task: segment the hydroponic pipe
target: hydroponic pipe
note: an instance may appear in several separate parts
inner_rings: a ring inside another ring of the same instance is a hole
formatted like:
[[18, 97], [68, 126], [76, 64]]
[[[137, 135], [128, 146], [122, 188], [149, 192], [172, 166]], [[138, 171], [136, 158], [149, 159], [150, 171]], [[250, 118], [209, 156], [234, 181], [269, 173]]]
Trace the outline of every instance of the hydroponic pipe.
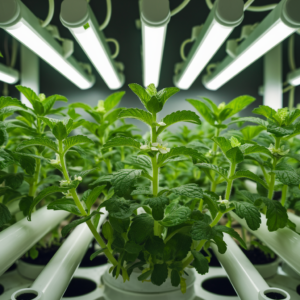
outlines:
[[63, 219], [67, 217], [69, 213], [64, 211], [53, 211], [47, 210], [47, 207], [43, 207], [37, 211], [32, 215], [32, 221], [30, 222], [25, 218], [6, 229], [0, 233], [0, 276], [19, 258], [25, 253], [33, 246], [44, 236], [52, 229], [60, 223]]
[[[228, 247], [225, 254], [220, 254], [216, 245], [212, 244], [211, 246], [215, 254], [222, 266], [225, 270], [230, 280], [240, 299], [246, 300], [269, 299], [267, 298], [260, 298], [266, 295], [270, 291], [270, 287], [252, 264], [231, 237], [225, 234], [224, 239]], [[289, 295], [285, 291], [277, 289], [276, 292], [283, 295], [288, 299]]]
[[296, 225], [296, 229], [299, 233], [300, 231], [300, 217], [292, 213], [288, 212], [288, 216], [291, 221]]
[[300, 236], [289, 228], [285, 228], [279, 229], [274, 232], [269, 232], [266, 223], [267, 221], [265, 215], [261, 214], [261, 224], [259, 229], [253, 232], [247, 225], [245, 219], [240, 219], [234, 212], [230, 212], [231, 216], [251, 233], [261, 240], [279, 256], [291, 267], [297, 272], [300, 273], [300, 261], [299, 257], [300, 241]]
[[[14, 293], [11, 299], [16, 300], [19, 295], [32, 293], [38, 296], [34, 299], [48, 300], [61, 299], [73, 276], [73, 275], [87, 250], [88, 245], [92, 242], [93, 236], [89, 228], [85, 222], [76, 228], [63, 244], [38, 277], [29, 289], [22, 289]], [[107, 217], [108, 213], [105, 209], [101, 210], [104, 214], [101, 216], [98, 227], [99, 228]]]

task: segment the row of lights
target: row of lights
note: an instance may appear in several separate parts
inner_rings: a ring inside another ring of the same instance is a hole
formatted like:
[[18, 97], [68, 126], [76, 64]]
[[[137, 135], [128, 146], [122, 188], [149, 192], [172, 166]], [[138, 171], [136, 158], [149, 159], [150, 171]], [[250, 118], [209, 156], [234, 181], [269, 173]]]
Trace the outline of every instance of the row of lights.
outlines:
[[[203, 77], [203, 85], [210, 90], [217, 90], [251, 64], [300, 28], [300, 0], [282, 0], [275, 8], [250, 34], [239, 46], [218, 65], [213, 72]], [[81, 89], [88, 89], [94, 84], [95, 78], [84, 70], [74, 57], [65, 54], [65, 50], [46, 29], [41, 27], [40, 22], [20, 0], [0, 0], [0, 26], [56, 69]], [[244, 16], [244, 0], [216, 0], [214, 6], [194, 43], [186, 60], [180, 64], [180, 68], [174, 78], [174, 84], [181, 89], [188, 89], [193, 83], [236, 26], [240, 25]], [[120, 67], [112, 58], [104, 34], [98, 30], [99, 26], [94, 14], [86, 0], [63, 0], [61, 8], [60, 19], [63, 25], [69, 29], [109, 88], [118, 90], [124, 83], [125, 79]], [[140, 8], [143, 44], [143, 78], [145, 87], [153, 82], [158, 87], [167, 28], [171, 15], [169, 5], [169, 0], [140, 0]], [[0, 64], [0, 80], [10, 83], [16, 82], [19, 76], [18, 72]], [[288, 74], [288, 82], [293, 85], [300, 85], [300, 69]]]

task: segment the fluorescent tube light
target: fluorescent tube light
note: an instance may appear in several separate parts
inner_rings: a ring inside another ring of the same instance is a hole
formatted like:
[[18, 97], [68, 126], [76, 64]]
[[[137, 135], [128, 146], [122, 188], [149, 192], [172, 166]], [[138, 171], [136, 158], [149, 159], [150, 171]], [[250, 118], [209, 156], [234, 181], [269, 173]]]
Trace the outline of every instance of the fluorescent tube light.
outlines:
[[98, 72], [110, 89], [116, 89], [121, 88], [124, 83], [125, 79], [123, 74], [119, 72], [115, 62], [111, 57], [110, 51], [104, 35], [99, 29], [99, 25], [92, 10], [91, 9], [86, 0], [63, 0], [61, 7], [61, 11], [60, 18], [63, 25], [68, 28], [87, 55]]
[[225, 41], [235, 27], [239, 25], [243, 20], [244, 2], [241, 0], [217, 0], [197, 38], [187, 58], [183, 64], [179, 74], [174, 77], [174, 82], [177, 87], [181, 89], [189, 89], [190, 87], [210, 60]]
[[238, 46], [236, 50], [236, 57], [233, 58], [229, 56], [224, 59], [216, 68], [212, 74], [204, 76], [203, 81], [204, 86], [211, 90], [216, 90], [226, 83], [259, 58], [285, 39], [300, 27], [300, 0], [282, 0], [276, 7], [254, 30], [245, 41]]
[[296, 86], [300, 85], [300, 69], [297, 69], [297, 70], [290, 72], [287, 77], [287, 80], [291, 85]]
[[143, 45], [143, 78], [144, 86], [147, 86], [152, 83], [157, 87], [159, 83], [160, 73], [166, 34], [167, 29], [167, 25], [170, 19], [170, 15], [169, 0], [141, 0], [140, 4], [141, 12], [142, 33]]
[[63, 75], [81, 89], [87, 89], [93, 86], [95, 80], [93, 76], [87, 74], [77, 61], [71, 56], [67, 58], [64, 57], [64, 52], [62, 47], [52, 36], [47, 29], [41, 27], [39, 19], [19, 0], [0, 0], [0, 26], [23, 44], [29, 48]]
[[19, 72], [16, 70], [12, 68], [8, 67], [3, 64], [0, 63], [0, 81], [7, 82], [5, 83], [12, 84], [16, 83], [19, 79]]

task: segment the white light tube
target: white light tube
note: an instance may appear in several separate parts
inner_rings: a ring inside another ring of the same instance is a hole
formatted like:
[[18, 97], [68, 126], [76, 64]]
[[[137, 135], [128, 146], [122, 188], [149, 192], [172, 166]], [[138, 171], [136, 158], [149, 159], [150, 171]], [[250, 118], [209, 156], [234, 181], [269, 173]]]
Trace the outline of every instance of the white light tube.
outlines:
[[236, 26], [238, 26], [243, 20], [243, 14], [244, 2], [241, 0], [217, 0], [197, 38], [185, 62], [184, 62], [179, 74], [174, 77], [174, 84], [181, 89], [189, 89], [190, 87], [202, 71]]
[[244, 42], [239, 45], [236, 50], [236, 57], [234, 58], [228, 56], [218, 65], [213, 73], [204, 77], [203, 80], [205, 87], [211, 90], [216, 90], [219, 88], [259, 58], [285, 39], [300, 27], [300, 0], [282, 0], [276, 7], [255, 29]]
[[157, 87], [159, 83], [160, 73], [163, 55], [167, 25], [170, 19], [170, 15], [169, 0], [141, 0], [140, 4], [141, 10], [142, 33], [143, 45], [143, 78], [144, 86], [148, 86], [149, 84], [153, 84]]
[[5, 83], [12, 84], [16, 83], [19, 79], [19, 72], [16, 70], [12, 68], [8, 67], [3, 64], [0, 63], [0, 81], [7, 82]]
[[104, 35], [99, 29], [99, 25], [89, 5], [86, 0], [63, 0], [61, 7], [61, 11], [60, 18], [63, 25], [68, 28], [82, 48], [98, 72], [110, 89], [117, 89], [123, 86], [125, 79], [123, 74], [119, 72], [114, 61], [111, 57], [110, 51]]
[[300, 69], [298, 69], [294, 71], [289, 73], [287, 77], [287, 80], [291, 85], [296, 86], [300, 85]]
[[32, 13], [20, 0], [0, 0], [0, 26], [23, 44], [29, 48], [63, 75], [81, 89], [87, 89], [93, 86], [95, 80], [93, 76], [87, 74], [77, 61], [71, 56], [67, 58], [64, 57], [64, 52], [62, 47], [52, 36], [47, 29], [41, 27], [39, 19], [35, 16]]

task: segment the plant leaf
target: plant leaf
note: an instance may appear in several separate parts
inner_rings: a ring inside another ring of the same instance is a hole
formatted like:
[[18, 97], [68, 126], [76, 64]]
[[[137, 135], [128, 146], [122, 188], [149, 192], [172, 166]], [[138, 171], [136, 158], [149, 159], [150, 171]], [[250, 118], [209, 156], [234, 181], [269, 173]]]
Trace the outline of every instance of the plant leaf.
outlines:
[[64, 146], [64, 153], [65, 153], [71, 148], [78, 145], [89, 143], [93, 143], [93, 141], [87, 137], [82, 135], [76, 135], [78, 136], [73, 136], [66, 138], [63, 142]]
[[174, 95], [180, 91], [180, 89], [175, 87], [168, 87], [170, 88], [165, 88], [161, 90], [157, 93], [157, 96], [162, 103], [165, 104], [170, 97]]
[[245, 108], [257, 99], [247, 95], [242, 95], [244, 96], [240, 96], [234, 99], [227, 104], [224, 109], [231, 109], [231, 112], [227, 115], [226, 119], [236, 114]]
[[157, 131], [158, 136], [163, 130], [164, 130], [173, 124], [180, 122], [187, 122], [200, 125], [201, 123], [201, 121], [198, 115], [191, 111], [183, 110], [185, 111], [177, 111], [168, 115], [162, 119], [162, 123], [163, 122], [167, 125], [163, 126], [160, 126]]
[[139, 244], [143, 243], [153, 232], [154, 224], [154, 220], [147, 214], [143, 213], [143, 214], [138, 215], [133, 218], [131, 226], [129, 231], [128, 234], [129, 239]]
[[226, 169], [224, 169], [212, 164], [202, 163], [197, 164], [195, 165], [197, 166], [204, 169], [208, 169], [214, 171], [224, 178], [227, 182], [228, 180], [227, 176], [228, 172]]
[[170, 191], [178, 196], [184, 196], [190, 198], [196, 198], [200, 199], [203, 198], [203, 190], [196, 184], [190, 183], [192, 184], [187, 184], [174, 188], [170, 189]]
[[68, 134], [66, 127], [63, 123], [64, 122], [57, 122], [53, 127], [52, 133], [53, 133], [56, 138], [60, 141], [65, 140], [63, 139], [67, 138]]
[[166, 227], [171, 227], [182, 224], [188, 220], [191, 213], [191, 211], [188, 207], [182, 206], [176, 206], [170, 211], [168, 211], [166, 210], [164, 219], [161, 222], [160, 220], [160, 224]]
[[167, 197], [161, 196], [160, 197], [156, 197], [145, 200], [144, 204], [149, 205], [152, 209], [152, 215], [155, 221], [156, 220], [162, 220], [164, 217], [164, 210], [165, 206], [169, 204], [169, 200]]
[[11, 220], [11, 216], [10, 212], [6, 206], [2, 203], [0, 203], [0, 227], [7, 223]]
[[147, 102], [149, 102], [151, 98], [151, 97], [146, 91], [143, 87], [135, 83], [131, 84], [129, 84], [129, 88], [137, 95], [144, 106], [147, 107]]
[[164, 264], [155, 264], [154, 267], [153, 271], [151, 275], [151, 281], [154, 285], [161, 286], [166, 280], [168, 276], [168, 268], [166, 263], [162, 263]]
[[285, 185], [291, 186], [294, 185], [299, 185], [300, 183], [300, 175], [294, 171], [282, 170], [275, 170], [270, 173], [274, 173], [276, 174], [276, 178]]
[[101, 185], [103, 186], [96, 187], [90, 192], [86, 200], [85, 201], [88, 211], [92, 207], [94, 203], [102, 192], [106, 186], [107, 185]]
[[247, 249], [246, 243], [245, 242], [235, 230], [226, 226], [220, 225], [218, 225], [214, 227], [215, 230], [219, 232], [226, 233], [233, 237], [234, 238], [239, 241], [240, 245], [245, 249]]
[[200, 114], [210, 125], [214, 126], [216, 121], [216, 117], [215, 116], [207, 105], [202, 102], [198, 100], [190, 99], [186, 99], [187, 102], [194, 106], [194, 107]]
[[152, 119], [152, 115], [148, 112], [144, 110], [135, 108], [132, 108], [128, 109], [124, 109], [120, 112], [118, 116], [120, 119], [127, 118], [137, 119], [149, 125], [150, 126], [152, 126], [153, 121]]
[[49, 148], [55, 152], [58, 153], [57, 144], [48, 138], [33, 138], [35, 139], [26, 140], [22, 142], [19, 145], [16, 150], [19, 151], [25, 148], [32, 146], [44, 146]]
[[116, 92], [108, 96], [104, 102], [104, 107], [106, 111], [107, 112], [108, 112], [114, 108], [118, 105], [125, 94], [125, 92]]
[[194, 260], [192, 264], [195, 268], [197, 270], [198, 274], [204, 275], [204, 274], [208, 273], [209, 269], [209, 265], [208, 261], [204, 256], [204, 255], [199, 252], [195, 251], [196, 250], [191, 250], [191, 252], [194, 258]]
[[231, 125], [236, 123], [245, 122], [249, 122], [258, 124], [262, 126], [266, 129], [268, 125], [268, 122], [262, 119], [255, 117], [240, 117], [242, 118], [237, 118], [228, 123], [228, 125]]
[[103, 145], [102, 149], [105, 149], [115, 147], [120, 147], [124, 146], [131, 147], [135, 148], [140, 149], [141, 145], [139, 142], [132, 138], [128, 137], [116, 137], [111, 139], [104, 145]]
[[259, 177], [255, 174], [248, 170], [241, 170], [243, 171], [238, 171], [232, 176], [229, 178], [233, 180], [239, 178], [247, 178], [251, 179], [256, 182], [260, 183], [262, 185], [266, 188], [268, 189], [268, 187], [265, 181], [264, 181]]
[[104, 249], [100, 249], [94, 252], [90, 257], [91, 262], [94, 258], [95, 258], [100, 254], [104, 252], [107, 248], [102, 248]]
[[217, 144], [224, 154], [225, 156], [226, 154], [226, 152], [230, 150], [232, 148], [231, 143], [229, 140], [223, 137], [215, 137], [211, 139]]
[[82, 215], [78, 208], [75, 204], [73, 199], [66, 198], [62, 198], [54, 201], [49, 204], [48, 203], [47, 209], [50, 210], [50, 209], [55, 210], [62, 210], [67, 211], [78, 216], [82, 216]]
[[205, 222], [201, 221], [198, 221], [194, 223], [191, 230], [191, 236], [193, 240], [208, 240], [213, 239], [216, 235], [217, 233], [215, 229]]

